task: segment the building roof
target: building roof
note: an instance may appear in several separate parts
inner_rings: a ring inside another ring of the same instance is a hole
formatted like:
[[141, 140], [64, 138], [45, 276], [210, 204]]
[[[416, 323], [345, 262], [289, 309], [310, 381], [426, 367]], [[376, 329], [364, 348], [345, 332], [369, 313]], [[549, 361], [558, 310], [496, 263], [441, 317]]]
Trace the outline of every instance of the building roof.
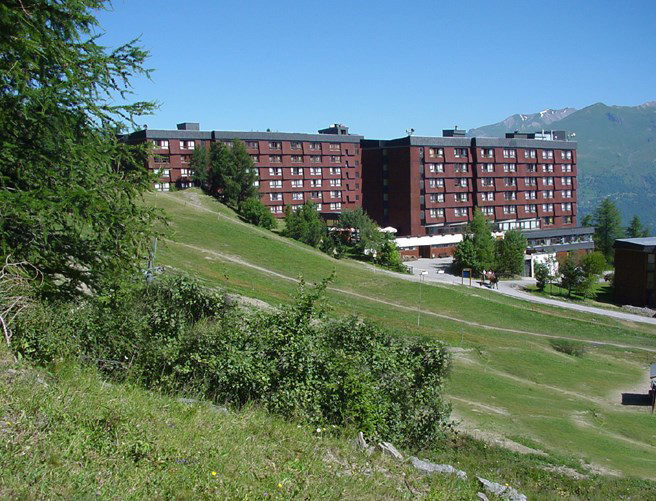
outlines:
[[499, 147], [522, 148], [527, 148], [542, 149], [549, 148], [569, 150], [573, 150], [577, 149], [577, 142], [573, 141], [551, 140], [535, 139], [513, 138], [489, 138], [473, 137], [474, 145], [478, 147]]
[[522, 234], [528, 239], [543, 238], [578, 235], [586, 235], [593, 234], [595, 230], [591, 227], [576, 227], [572, 228], [545, 229], [529, 230], [522, 230]]
[[617, 239], [614, 244], [614, 248], [618, 249], [618, 248], [622, 249], [633, 250], [649, 253], [652, 253], [656, 251], [656, 237], [646, 237], [644, 238], [639, 238]]
[[248, 140], [264, 140], [326, 142], [355, 143], [359, 143], [363, 136], [350, 134], [319, 134], [301, 133], [267, 132], [225, 131], [206, 131], [184, 130], [166, 130], [144, 129], [127, 135], [128, 141], [148, 139], [168, 139], [229, 140], [235, 139]]
[[387, 140], [365, 140], [363, 143], [363, 148], [370, 148], [402, 146], [434, 146], [438, 147], [443, 146], [466, 147], [498, 147], [529, 148], [542, 149], [547, 148], [573, 150], [577, 149], [577, 143], [573, 141], [560, 141], [536, 139], [512, 138], [491, 138], [469, 137], [435, 137], [407, 136], [399, 138]]

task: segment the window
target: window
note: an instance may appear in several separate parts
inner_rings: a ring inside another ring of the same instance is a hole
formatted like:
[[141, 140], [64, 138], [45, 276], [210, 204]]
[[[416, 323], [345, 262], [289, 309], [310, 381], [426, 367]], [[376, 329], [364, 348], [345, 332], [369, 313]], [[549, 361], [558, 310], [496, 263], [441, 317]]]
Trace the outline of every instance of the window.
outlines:
[[443, 157], [444, 153], [442, 148], [429, 148], [429, 157], [432, 158], [439, 157]]
[[321, 198], [321, 192], [317, 191], [313, 191], [311, 192], [310, 193], [310, 197], [313, 198]]
[[467, 158], [468, 154], [467, 153], [467, 149], [465, 148], [454, 148], [454, 154], [456, 158]]
[[292, 193], [292, 200], [303, 200], [303, 193], [301, 192], [294, 192], [296, 193]]
[[341, 174], [341, 169], [337, 167], [338, 168], [330, 168], [330, 171], [329, 171], [331, 175], [337, 175]]
[[271, 206], [269, 207], [270, 211], [274, 214], [280, 214], [283, 212], [282, 207], [282, 205], [274, 205], [276, 206]]
[[315, 207], [317, 211], [317, 212], [321, 212], [322, 210], [322, 205], [321, 203], [317, 203], [316, 202]]
[[529, 177], [525, 178], [525, 185], [528, 186], [536, 186], [537, 184], [537, 178], [535, 177]]
[[442, 179], [429, 179], [429, 187], [432, 188], [440, 188], [444, 186], [444, 180]]
[[482, 147], [481, 152], [482, 158], [493, 158], [494, 154], [494, 153], [493, 149], [483, 148]]
[[544, 217], [543, 220], [543, 224], [546, 226], [553, 225], [554, 223], [555, 218], [551, 216], [547, 217]]
[[321, 175], [321, 168], [311, 167], [310, 170], [310, 175], [312, 176], [316, 176]]
[[542, 171], [545, 172], [553, 172], [554, 170], [553, 164], [543, 164], [542, 167]]
[[330, 197], [333, 198], [341, 198], [341, 191], [334, 190], [336, 191], [330, 191]]
[[460, 193], [456, 194], [456, 201], [459, 202], [467, 202], [468, 200], [468, 194], [466, 193]]
[[250, 157], [254, 164], [255, 163], [259, 163], [259, 155], [255, 154], [251, 154]]
[[330, 179], [330, 186], [333, 187], [340, 187], [341, 185], [341, 179]]
[[542, 210], [545, 212], [552, 212], [553, 210], [553, 204], [543, 204], [542, 206]]
[[516, 192], [504, 192], [504, 200], [508, 201], [515, 200], [516, 200]]
[[156, 191], [169, 191], [170, 189], [170, 183], [166, 182], [162, 183], [155, 183], [154, 187]]
[[553, 159], [553, 150], [542, 150], [542, 158], [545, 159]]
[[525, 193], [525, 199], [529, 200], [533, 200], [537, 198], [537, 191], [528, 191], [526, 192]]
[[515, 164], [505, 163], [504, 164], [504, 172], [516, 172], [516, 166]]
[[464, 173], [468, 172], [468, 165], [466, 164], [455, 164], [455, 165], [454, 169], [456, 173]]
[[455, 208], [454, 210], [456, 218], [457, 217], [466, 217], [467, 215], [467, 208]]
[[537, 171], [537, 166], [534, 164], [531, 164], [527, 165], [526, 169], [528, 173], [536, 173]]
[[279, 155], [269, 155], [269, 162], [272, 163], [280, 163], [282, 159], [283, 158]]
[[291, 187], [294, 188], [302, 188], [303, 186], [303, 180], [297, 179], [299, 180], [291, 180]]
[[155, 171], [158, 176], [161, 177], [170, 177], [170, 169], [166, 168], [167, 169], [162, 168], [160, 169], [158, 169]]
[[543, 180], [545, 186], [550, 186], [554, 184], [554, 178], [552, 177], [544, 177]]
[[482, 186], [485, 187], [491, 187], [494, 185], [494, 181], [493, 178], [484, 178], [480, 181], [482, 181]]
[[572, 224], [573, 222], [573, 217], [571, 216], [565, 216], [562, 218], [563, 224]]
[[509, 178], [504, 178], [504, 185], [508, 187], [511, 186], [516, 186], [516, 179], [512, 177], [507, 177]]
[[269, 175], [272, 176], [281, 176], [282, 174], [282, 168], [269, 168]]
[[572, 157], [572, 151], [566, 150], [565, 151], [561, 151], [561, 159], [566, 159], [570, 160]]
[[320, 163], [321, 161], [321, 156], [319, 155], [314, 155], [310, 156], [310, 161], [313, 163]]
[[444, 172], [444, 168], [443, 164], [438, 164], [430, 163], [429, 165], [428, 163], [429, 172], [434, 173], [439, 173]]
[[181, 170], [181, 177], [190, 177], [193, 175], [193, 171], [190, 169], [184, 168], [182, 169]]
[[191, 159], [190, 155], [181, 155], [181, 163], [184, 164], [189, 164], [191, 160]]
[[562, 194], [561, 192], [563, 198], [571, 198], [572, 196], [572, 190], [564, 190], [566, 191], [562, 191]]
[[272, 188], [282, 188], [282, 180], [273, 180], [269, 181], [269, 187]]
[[233, 142], [231, 141], [223, 141], [222, 143], [225, 147], [230, 149], [233, 148]]
[[457, 186], [460, 187], [468, 187], [468, 184], [467, 179], [457, 179], [458, 182]]
[[302, 162], [303, 158], [301, 155], [292, 155], [291, 158], [291, 162], [296, 163], [298, 163]]
[[440, 208], [431, 208], [433, 209], [429, 209], [429, 216], [432, 218], [443, 218], [444, 216], [444, 209]]
[[341, 210], [341, 206], [342, 206], [341, 202], [333, 202], [335, 203], [330, 203], [330, 210], [332, 211]]
[[489, 216], [494, 214], [494, 208], [492, 207], [484, 207], [481, 209], [484, 216]]
[[322, 183], [321, 179], [311, 179], [310, 182], [310, 187], [321, 187]]
[[444, 201], [444, 194], [440, 193], [438, 194], [430, 194], [430, 201], [434, 203], [443, 203]]
[[292, 141], [291, 143], [290, 141], [290, 146], [291, 150], [301, 150], [302, 148], [301, 142], [296, 141]]
[[330, 143], [329, 146], [329, 150], [334, 151], [340, 151], [340, 144], [336, 143]]
[[552, 190], [542, 191], [543, 195], [543, 198], [546, 199], [550, 199], [554, 197], [554, 193]]
[[506, 214], [515, 214], [516, 212], [516, 206], [514, 205], [508, 205], [503, 207], [503, 213]]
[[572, 177], [563, 177], [562, 180], [562, 184], [565, 185], [572, 185]]
[[341, 156], [337, 155], [331, 155], [330, 160], [333, 163], [339, 163], [341, 160]]
[[534, 159], [536, 158], [536, 150], [534, 149], [526, 149], [524, 153], [525, 153], [525, 158], [529, 158]]
[[494, 194], [493, 192], [489, 192], [487, 193], [482, 193], [482, 200], [485, 201], [494, 201]]
[[296, 212], [297, 211], [302, 208], [302, 204], [292, 204], [291, 207], [292, 211]]
[[572, 209], [572, 204], [569, 202], [565, 203], [561, 203], [561, 210], [564, 211], [571, 211]]
[[503, 152], [503, 157], [506, 158], [515, 158], [516, 156], [516, 151], [513, 149], [504, 149]]
[[181, 140], [180, 143], [180, 148], [183, 149], [195, 149], [195, 141], [191, 140]]
[[154, 146], [157, 149], [169, 148], [169, 144], [168, 140], [153, 140]]
[[492, 163], [487, 163], [482, 165], [482, 172], [487, 172], [491, 173], [494, 172], [494, 164]]
[[562, 172], [572, 172], [572, 164], [562, 164], [561, 167]]
[[313, 150], [320, 150], [321, 148], [321, 144], [317, 142], [314, 142], [310, 143], [310, 149]]
[[245, 146], [246, 144], [246, 148], [251, 149], [257, 149], [258, 147], [258, 142], [256, 141], [246, 141]]
[[259, 180], [255, 180], [253, 183], [253, 186], [258, 187], [260, 186], [260, 184]]
[[283, 197], [282, 193], [270, 193], [269, 196], [271, 201], [282, 201]]
[[303, 173], [303, 169], [300, 167], [295, 167], [291, 168], [291, 175], [298, 176], [302, 175]]
[[525, 208], [526, 212], [531, 213], [535, 213], [537, 209], [537, 206], [534, 204], [528, 204], [530, 205], [526, 205]]
[[153, 159], [155, 163], [164, 163], [168, 164], [169, 162], [169, 156], [165, 155], [154, 155]]
[[269, 149], [273, 150], [277, 150], [281, 149], [281, 143], [277, 141], [270, 141], [269, 144]]

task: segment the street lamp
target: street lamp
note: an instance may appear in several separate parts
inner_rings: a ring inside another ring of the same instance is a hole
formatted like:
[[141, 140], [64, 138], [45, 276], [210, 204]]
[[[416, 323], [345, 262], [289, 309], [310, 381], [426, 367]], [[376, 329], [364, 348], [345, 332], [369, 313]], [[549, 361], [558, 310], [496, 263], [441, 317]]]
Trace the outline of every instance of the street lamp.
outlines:
[[424, 281], [424, 277], [428, 274], [428, 271], [424, 270], [420, 271], [418, 275], [419, 279], [419, 304], [418, 308], [417, 325], [419, 328], [420, 324], [421, 302], [422, 300], [422, 282]]

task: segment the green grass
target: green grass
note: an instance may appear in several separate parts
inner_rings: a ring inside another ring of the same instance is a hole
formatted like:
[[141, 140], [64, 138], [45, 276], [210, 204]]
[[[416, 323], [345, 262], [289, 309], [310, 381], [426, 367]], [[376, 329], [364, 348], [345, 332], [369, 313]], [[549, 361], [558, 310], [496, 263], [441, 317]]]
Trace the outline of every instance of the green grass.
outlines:
[[354, 430], [328, 430], [318, 433], [315, 428], [277, 418], [256, 407], [222, 412], [205, 403], [183, 404], [173, 398], [124, 384], [112, 384], [102, 380], [96, 372], [67, 361], [41, 371], [10, 361], [5, 348], [0, 348], [0, 461], [0, 499], [101, 499], [106, 500], [183, 499], [426, 499], [449, 500], [474, 499], [479, 488], [474, 475], [515, 486], [532, 499], [619, 499], [623, 496], [643, 499], [656, 497], [656, 483], [633, 479], [617, 479], [598, 476], [576, 481], [561, 474], [546, 472], [545, 468], [566, 464], [576, 468], [576, 460], [563, 456], [550, 458], [520, 455], [464, 437], [449, 439], [418, 455], [423, 458], [452, 464], [470, 474], [467, 481], [439, 475], [429, 477], [418, 474], [408, 463], [398, 463], [376, 452], [369, 456], [352, 445]]
[[593, 298], [588, 298], [573, 292], [570, 296], [567, 290], [555, 284], [548, 284], [543, 291], [539, 291], [535, 285], [530, 285], [523, 288], [525, 291], [535, 295], [548, 298], [574, 302], [580, 304], [584, 304], [589, 306], [603, 308], [616, 311], [620, 308], [614, 303], [613, 294], [613, 287], [610, 283], [600, 282], [595, 287]]
[[[399, 335], [436, 337], [467, 352], [457, 355], [449, 388], [455, 410], [469, 428], [477, 427], [536, 444], [551, 457], [570, 456], [619, 473], [654, 478], [654, 465], [649, 456], [656, 457], [656, 445], [650, 442], [649, 426], [656, 423], [646, 409], [619, 406], [621, 391], [639, 391], [649, 363], [656, 360], [656, 329], [650, 325], [624, 321], [521, 301], [479, 288], [438, 285], [423, 285], [420, 323], [417, 327], [418, 285], [414, 279], [373, 270], [361, 262], [333, 259], [304, 245], [239, 222], [231, 211], [194, 190], [170, 194], [154, 194], [148, 201], [164, 209], [172, 220], [165, 241], [159, 246], [158, 262], [188, 272], [216, 285], [275, 304], [289, 302], [296, 288], [296, 278], [302, 275], [307, 281], [319, 281], [335, 270], [336, 276], [326, 295], [326, 302], [338, 314], [355, 314], [372, 319]], [[587, 352], [582, 359], [556, 352], [548, 343], [555, 338], [572, 339], [586, 343]], [[592, 408], [603, 426], [592, 426], [584, 420]]]

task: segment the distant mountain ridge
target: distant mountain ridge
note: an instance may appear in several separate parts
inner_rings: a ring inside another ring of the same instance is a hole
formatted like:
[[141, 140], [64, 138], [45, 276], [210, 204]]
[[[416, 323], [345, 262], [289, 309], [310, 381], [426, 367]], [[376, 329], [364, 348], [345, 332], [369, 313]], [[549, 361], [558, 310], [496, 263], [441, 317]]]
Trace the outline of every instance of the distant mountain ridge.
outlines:
[[637, 106], [609, 106], [602, 103], [597, 103], [582, 109], [566, 108], [530, 114], [515, 114], [498, 123], [468, 130], [468, 136], [503, 137], [508, 132], [535, 132], [543, 129], [562, 130], [575, 133], [578, 146], [578, 215], [579, 221], [584, 214], [592, 212], [603, 198], [608, 196], [618, 205], [625, 225], [636, 214], [650, 227], [652, 234], [656, 234], [656, 101], [650, 101]]

